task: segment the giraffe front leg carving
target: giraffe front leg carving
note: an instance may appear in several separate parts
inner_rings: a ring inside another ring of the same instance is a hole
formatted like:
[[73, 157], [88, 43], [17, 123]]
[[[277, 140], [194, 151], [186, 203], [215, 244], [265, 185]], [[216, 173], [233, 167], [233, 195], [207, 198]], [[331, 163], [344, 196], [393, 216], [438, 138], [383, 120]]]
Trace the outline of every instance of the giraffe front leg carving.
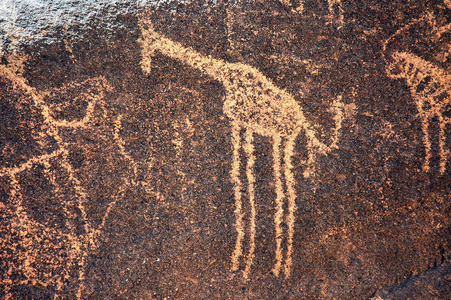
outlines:
[[231, 175], [232, 181], [234, 185], [235, 211], [234, 210], [235, 218], [235, 225], [237, 233], [235, 248], [231, 259], [232, 263], [231, 271], [237, 271], [239, 267], [239, 261], [242, 254], [242, 243], [245, 235], [243, 225], [243, 217], [241, 195], [241, 182], [239, 177], [240, 173], [240, 159], [239, 155], [240, 143], [240, 128], [238, 124], [232, 122], [232, 143], [234, 148], [233, 151], [233, 157]]
[[292, 172], [293, 165], [291, 159], [293, 155], [294, 151], [296, 135], [292, 135], [287, 141], [285, 146], [284, 161], [285, 175], [285, 179], [287, 187], [288, 209], [288, 214], [286, 218], [286, 222], [288, 226], [287, 245], [287, 251], [285, 265], [284, 269], [285, 277], [289, 277], [291, 273], [293, 247], [292, 246], [293, 242], [294, 228], [295, 219], [294, 214], [297, 208], [296, 204], [296, 200], [295, 181], [294, 175]]
[[[243, 242], [245, 235], [243, 220], [244, 213], [243, 212], [242, 195], [241, 190], [242, 186], [240, 178], [240, 162], [239, 151], [241, 142], [240, 131], [240, 126], [234, 122], [232, 132], [232, 142], [234, 146], [233, 157], [233, 161], [231, 175], [234, 183], [235, 195], [235, 210], [237, 237], [235, 248], [232, 258], [232, 271], [236, 271], [239, 269], [240, 261], [240, 257], [243, 256]], [[255, 191], [254, 185], [255, 181], [255, 177], [253, 172], [255, 161], [253, 142], [253, 133], [251, 129], [246, 129], [245, 142], [243, 148], [247, 157], [246, 173], [248, 184], [247, 190], [249, 199], [250, 215], [248, 231], [249, 235], [249, 248], [248, 253], [245, 258], [245, 268], [243, 272], [243, 276], [246, 280], [249, 275], [254, 256], [255, 248], [256, 220]]]

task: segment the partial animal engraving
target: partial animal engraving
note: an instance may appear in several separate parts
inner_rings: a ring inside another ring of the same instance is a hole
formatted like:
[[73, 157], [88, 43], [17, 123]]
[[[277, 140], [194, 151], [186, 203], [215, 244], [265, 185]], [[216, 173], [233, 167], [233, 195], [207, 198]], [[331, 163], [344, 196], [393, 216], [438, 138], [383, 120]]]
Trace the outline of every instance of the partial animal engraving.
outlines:
[[328, 3], [329, 17], [334, 18], [339, 21], [340, 25], [343, 25], [344, 23], [344, 14], [343, 5], [341, 0], [328, 0]]
[[[278, 277], [282, 268], [286, 277], [291, 275], [294, 228], [294, 215], [297, 208], [296, 203], [295, 180], [292, 171], [292, 158], [297, 137], [302, 131], [307, 138], [307, 148], [308, 156], [304, 176], [309, 177], [315, 172], [316, 155], [325, 155], [337, 147], [343, 117], [341, 97], [332, 104], [335, 115], [335, 129], [332, 133], [332, 141], [330, 145], [326, 145], [317, 138], [313, 127], [306, 118], [301, 108], [291, 94], [278, 87], [254, 67], [241, 63], [231, 63], [201, 54], [191, 48], [182, 45], [156, 32], [150, 22], [142, 20], [140, 24], [142, 37], [139, 41], [142, 47], [142, 68], [145, 73], [151, 73], [151, 61], [156, 52], [180, 61], [209, 75], [222, 83], [226, 90], [223, 111], [231, 121], [232, 130], [233, 156], [231, 176], [234, 187], [236, 227], [237, 235], [235, 248], [231, 258], [232, 264], [231, 271], [237, 271], [240, 267], [240, 259], [244, 257], [244, 269], [242, 273], [244, 278], [248, 278], [254, 257], [257, 212], [255, 202], [254, 150], [253, 143], [254, 134], [273, 138], [273, 166], [276, 188], [276, 212], [274, 217], [276, 236], [276, 260], [272, 272]], [[248, 229], [249, 249], [247, 254], [243, 254], [243, 244], [246, 234], [242, 201], [242, 184], [240, 178], [240, 162], [239, 149], [244, 148], [247, 158], [246, 172], [247, 180], [247, 189], [250, 205], [250, 212]], [[281, 223], [285, 220], [288, 227], [286, 234], [286, 253], [284, 257], [282, 247], [285, 234]], [[281, 177], [283, 171], [286, 182], [286, 193], [284, 193]], [[288, 211], [284, 220], [284, 202], [286, 198]], [[242, 144], [240, 131], [245, 129], [244, 144]]]
[[439, 126], [439, 154], [440, 158], [439, 165], [439, 173], [444, 175], [450, 155], [450, 151], [447, 147], [446, 135], [447, 127], [451, 125], [451, 76], [445, 70], [426, 60], [408, 51], [398, 51], [388, 50], [389, 43], [397, 37], [401, 37], [406, 35], [410, 29], [419, 24], [427, 24], [430, 29], [429, 33], [433, 41], [438, 40], [451, 29], [451, 24], [437, 25], [433, 14], [426, 13], [420, 18], [412, 21], [405, 26], [399, 29], [383, 43], [383, 52], [387, 64], [386, 71], [389, 77], [395, 79], [404, 79], [409, 87], [411, 95], [415, 102], [418, 112], [417, 116], [421, 121], [423, 137], [423, 143], [425, 150], [425, 156], [422, 168], [424, 172], [429, 172], [431, 163], [432, 151], [432, 147], [429, 124], [433, 119], [437, 119]]
[[[10, 221], [10, 236], [5, 237], [8, 244], [10, 237], [20, 236], [20, 253], [14, 263], [6, 264], [9, 276], [20, 270], [24, 277], [22, 282], [8, 278], [4, 278], [4, 284], [6, 299], [11, 299], [10, 289], [13, 284], [30, 283], [40, 286], [56, 285], [59, 290], [72, 272], [78, 272], [78, 289], [76, 293], [77, 299], [81, 299], [84, 287], [85, 271], [89, 250], [96, 248], [98, 240], [112, 205], [105, 211], [100, 227], [94, 228], [89, 220], [86, 205], [88, 195], [69, 160], [68, 142], [64, 140], [61, 134], [61, 130], [76, 130], [88, 127], [93, 118], [96, 106], [103, 107], [103, 94], [111, 88], [104, 78], [100, 77], [88, 79], [82, 82], [73, 82], [62, 87], [41, 91], [29, 85], [27, 81], [22, 75], [22, 64], [26, 59], [11, 59], [8, 65], [0, 64], [0, 77], [11, 85], [24, 96], [31, 99], [31, 103], [41, 114], [44, 125], [44, 131], [39, 133], [43, 137], [47, 136], [56, 141], [57, 147], [52, 152], [32, 157], [22, 164], [0, 169], [0, 178], [6, 178], [10, 185], [9, 196], [11, 205], [5, 213], [9, 215]], [[37, 221], [30, 217], [26, 207], [21, 185], [19, 179], [22, 174], [37, 166], [42, 166], [52, 185], [58, 190], [57, 184], [55, 180], [56, 174], [55, 168], [67, 178], [67, 184], [75, 195], [75, 199], [61, 203], [66, 223], [64, 225], [68, 230], [50, 227]], [[69, 120], [62, 118], [58, 118], [58, 112], [61, 108], [59, 103], [50, 105], [46, 102], [55, 98], [64, 98], [76, 90], [79, 97], [88, 102], [83, 116], [78, 119]], [[84, 234], [80, 234], [80, 229], [74, 225], [74, 218], [83, 225]], [[61, 268], [60, 274], [55, 275], [52, 271]], [[0, 243], [5, 242], [0, 239]]]
[[433, 118], [437, 118], [439, 123], [439, 137], [440, 173], [444, 174], [447, 162], [450, 155], [449, 149], [446, 149], [446, 138], [445, 133], [447, 124], [451, 124], [451, 116], [447, 115], [451, 112], [451, 76], [440, 68], [411, 53], [399, 52], [394, 52], [392, 55], [393, 62], [387, 66], [387, 74], [392, 78], [397, 79], [401, 78], [405, 80], [410, 89], [411, 94], [415, 101], [418, 112], [418, 116], [421, 120], [423, 135], [423, 141], [426, 153], [423, 165], [423, 171], [428, 172], [430, 168], [431, 150], [431, 144], [429, 130], [429, 123]]
[[288, 0], [279, 0], [280, 3], [286, 7], [291, 9], [292, 12], [302, 13], [304, 10], [304, 8], [303, 1], [298, 1], [297, 4], [293, 4], [292, 1]]
[[[343, 5], [341, 0], [327, 0], [329, 15], [328, 13], [328, 18], [336, 20], [339, 22], [340, 26], [342, 26], [344, 21], [344, 14]], [[304, 0], [298, 1], [283, 0], [279, 0], [280, 3], [291, 10], [292, 12], [299, 13], [303, 13], [305, 9], [304, 6]], [[297, 2], [295, 3], [292, 2]]]

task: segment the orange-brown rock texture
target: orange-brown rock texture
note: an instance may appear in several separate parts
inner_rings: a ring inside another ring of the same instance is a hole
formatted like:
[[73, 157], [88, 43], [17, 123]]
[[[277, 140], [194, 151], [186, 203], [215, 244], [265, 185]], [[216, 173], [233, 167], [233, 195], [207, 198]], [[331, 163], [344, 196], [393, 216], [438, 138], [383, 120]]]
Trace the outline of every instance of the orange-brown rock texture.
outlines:
[[356, 1], [352, 0], [250, 1], [121, 1], [0, 0], [0, 299], [451, 299], [451, 1]]

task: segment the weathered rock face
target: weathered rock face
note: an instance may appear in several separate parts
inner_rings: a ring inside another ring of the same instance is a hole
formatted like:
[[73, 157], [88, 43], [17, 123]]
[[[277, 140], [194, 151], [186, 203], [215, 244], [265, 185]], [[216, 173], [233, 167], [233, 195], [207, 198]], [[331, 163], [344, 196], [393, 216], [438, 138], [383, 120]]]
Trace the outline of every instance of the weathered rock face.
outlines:
[[75, 2], [63, 5], [55, 0], [45, 4], [8, 1], [0, 10], [1, 57], [0, 72], [0, 258], [0, 299], [46, 299], [57, 297], [72, 299], [357, 299], [451, 299], [450, 269], [451, 169], [451, 2], [331, 1], [161, 1], [136, 4]]

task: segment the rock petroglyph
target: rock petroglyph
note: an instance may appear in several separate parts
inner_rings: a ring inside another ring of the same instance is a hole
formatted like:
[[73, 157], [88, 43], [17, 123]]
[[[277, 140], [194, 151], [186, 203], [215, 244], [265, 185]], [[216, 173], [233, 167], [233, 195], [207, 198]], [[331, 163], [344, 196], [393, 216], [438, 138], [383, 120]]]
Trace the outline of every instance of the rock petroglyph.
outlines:
[[[278, 277], [282, 269], [286, 278], [291, 275], [296, 201], [295, 180], [292, 170], [292, 159], [296, 139], [302, 131], [307, 139], [307, 158], [305, 162], [304, 178], [314, 175], [317, 155], [324, 155], [337, 148], [343, 119], [343, 104], [340, 96], [333, 103], [335, 127], [331, 134], [331, 143], [327, 145], [318, 139], [313, 126], [306, 118], [302, 109], [291, 94], [279, 88], [261, 72], [252, 66], [241, 63], [231, 63], [205, 55], [170, 39], [155, 31], [150, 21], [141, 20], [140, 24], [142, 37], [139, 41], [142, 48], [142, 70], [150, 75], [152, 59], [157, 52], [180, 61], [209, 75], [223, 84], [226, 91], [223, 108], [224, 114], [230, 119], [232, 130], [233, 156], [231, 174], [231, 179], [234, 185], [235, 211], [237, 236], [234, 250], [231, 258], [232, 264], [231, 271], [240, 270], [242, 256], [244, 260], [243, 278], [248, 278], [255, 254], [255, 243], [257, 208], [255, 202], [255, 177], [254, 173], [255, 161], [253, 142], [254, 134], [271, 138], [273, 142], [273, 168], [275, 180], [276, 210], [274, 217], [276, 250], [273, 274]], [[245, 171], [247, 179], [247, 190], [250, 210], [249, 215], [249, 224], [246, 231], [244, 220], [245, 214], [242, 201], [242, 182], [240, 178], [240, 149], [244, 149], [247, 159]], [[249, 248], [247, 254], [243, 254], [243, 245], [246, 233], [248, 237]], [[285, 233], [286, 251], [284, 256], [283, 251], [284, 233], [282, 222], [286, 222], [287, 228]], [[284, 192], [282, 180], [282, 171], [286, 182], [286, 192]], [[287, 200], [287, 212], [284, 218], [284, 200]], [[245, 131], [244, 136], [244, 143], [242, 143], [241, 131]]]
[[[110, 89], [108, 82], [102, 77], [91, 78], [81, 82], [73, 82], [60, 87], [41, 91], [29, 85], [27, 81], [22, 74], [22, 66], [26, 59], [9, 57], [7, 65], [0, 64], [0, 77], [11, 84], [13, 88], [25, 97], [31, 99], [31, 103], [40, 113], [43, 119], [44, 131], [41, 135], [53, 138], [57, 144], [56, 149], [47, 154], [38, 155], [30, 158], [25, 162], [17, 165], [0, 169], [0, 178], [5, 178], [9, 183], [9, 194], [11, 206], [5, 213], [8, 217], [10, 230], [6, 240], [0, 242], [12, 243], [8, 239], [18, 236], [22, 251], [14, 263], [6, 264], [8, 270], [6, 274], [11, 275], [20, 269], [24, 276], [23, 281], [17, 282], [10, 278], [6, 278], [3, 283], [7, 300], [12, 298], [10, 291], [13, 284], [28, 284], [44, 286], [55, 285], [57, 291], [61, 289], [64, 283], [70, 277], [69, 273], [78, 271], [78, 289], [76, 293], [76, 298], [81, 299], [84, 287], [86, 261], [90, 250], [95, 249], [110, 209], [111, 205], [107, 209], [101, 224], [98, 228], [93, 228], [89, 219], [86, 209], [88, 195], [70, 162], [69, 143], [65, 141], [61, 134], [62, 130], [76, 130], [91, 126], [91, 122], [95, 117], [95, 110], [103, 109], [103, 94]], [[66, 218], [64, 226], [69, 230], [64, 230], [43, 224], [29, 216], [23, 195], [20, 180], [21, 175], [37, 166], [44, 167], [44, 172], [58, 191], [55, 181], [56, 173], [63, 173], [74, 195], [75, 200], [71, 200], [61, 204]], [[63, 98], [75, 91], [79, 91], [77, 96], [87, 103], [84, 114], [81, 118], [70, 120], [59, 117], [59, 111], [64, 109], [58, 101], [51, 101], [55, 98]], [[84, 234], [79, 234], [74, 221], [82, 222]], [[64, 269], [57, 276], [50, 271], [58, 268]]]
[[[136, 162], [127, 151], [125, 148], [125, 143], [121, 137], [120, 135], [120, 131], [122, 127], [122, 121], [123, 117], [124, 116], [120, 115], [116, 118], [114, 126], [114, 137], [118, 146], [123, 157], [127, 159], [131, 165], [133, 169], [133, 171], [134, 177], [136, 177], [138, 168]], [[131, 181], [131, 183], [135, 184], [134, 179], [134, 178]]]
[[286, 7], [291, 9], [294, 12], [301, 13], [305, 10], [304, 9], [303, 1], [299, 1], [296, 5], [293, 5], [292, 1], [288, 0], [280, 0], [279, 2]]
[[[385, 54], [388, 55], [386, 72], [389, 77], [395, 79], [404, 79], [414, 100], [418, 111], [417, 117], [421, 120], [421, 125], [423, 136], [423, 143], [425, 150], [425, 156], [422, 168], [424, 172], [429, 172], [431, 163], [432, 151], [430, 124], [434, 119], [438, 119], [439, 129], [439, 154], [440, 158], [439, 165], [439, 173], [444, 175], [450, 155], [450, 151], [447, 147], [446, 134], [447, 127], [451, 126], [451, 76], [445, 70], [426, 60], [412, 53], [404, 51], [392, 51], [388, 54], [387, 46], [391, 39], [406, 32], [416, 22], [414, 21], [400, 29], [388, 40], [384, 43], [383, 48]], [[438, 38], [446, 31], [450, 29], [449, 24], [438, 28], [434, 28], [433, 32]]]
[[[328, 18], [333, 19], [338, 21], [340, 25], [343, 25], [344, 19], [344, 14], [343, 5], [341, 0], [327, 0], [328, 12]], [[285, 0], [280, 0], [279, 2], [283, 5], [288, 8], [293, 12], [301, 14], [305, 12], [304, 1], [305, 0], [297, 1], [296, 0], [296, 4], [292, 3], [295, 1]]]
[[328, 4], [329, 16], [338, 20], [341, 25], [343, 25], [344, 21], [344, 14], [343, 5], [341, 0], [328, 0]]

